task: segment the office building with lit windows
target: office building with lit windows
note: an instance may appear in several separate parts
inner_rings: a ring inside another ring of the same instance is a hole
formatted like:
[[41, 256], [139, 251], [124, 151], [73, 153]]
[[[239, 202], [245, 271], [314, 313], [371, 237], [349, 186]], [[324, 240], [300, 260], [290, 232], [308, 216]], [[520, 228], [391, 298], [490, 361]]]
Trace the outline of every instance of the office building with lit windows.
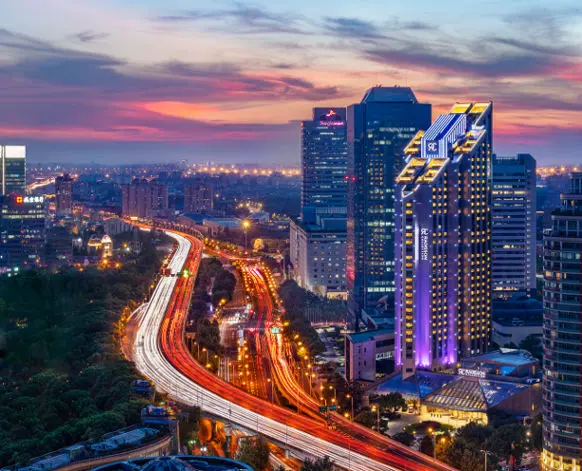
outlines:
[[301, 126], [302, 150], [302, 188], [301, 195], [302, 217], [303, 221], [312, 222], [316, 215], [324, 215], [337, 214], [345, 216], [347, 209], [347, 183], [346, 112], [346, 108], [314, 108], [312, 120], [302, 121]]
[[519, 154], [515, 156], [493, 156], [492, 203], [492, 282], [494, 298], [502, 298], [507, 299], [516, 292], [533, 293], [536, 286], [536, 161], [530, 154]]
[[551, 228], [544, 230], [543, 247], [544, 288], [543, 297], [544, 312], [543, 327], [544, 361], [543, 398], [543, 438], [542, 471], [580, 471], [582, 464], [582, 405], [580, 400], [582, 393], [582, 206], [582, 173], [573, 173], [571, 180], [571, 187], [567, 194], [561, 194], [562, 208], [553, 213]]
[[44, 252], [45, 244], [46, 206], [44, 196], [28, 196], [13, 193], [0, 196], [0, 267], [2, 271], [14, 271], [35, 266], [41, 263], [41, 256]]
[[388, 305], [392, 306], [395, 287], [394, 280], [394, 180], [404, 164], [404, 147], [419, 131], [427, 129], [431, 122], [431, 104], [420, 104], [409, 87], [374, 87], [367, 91], [361, 103], [349, 106], [347, 112], [348, 186], [347, 263], [346, 278], [350, 295], [349, 310], [358, 320], [362, 310], [373, 310], [382, 298], [390, 297]]
[[0, 195], [6, 195], [12, 193], [23, 195], [26, 191], [26, 146], [18, 146], [0, 145]]
[[491, 213], [492, 103], [456, 103], [448, 114], [441, 115], [425, 132], [419, 131], [406, 148], [406, 165], [396, 179], [396, 242], [395, 246], [396, 296], [395, 301], [396, 321], [395, 358], [404, 378], [413, 375], [416, 369], [442, 370], [454, 366], [460, 358], [484, 353], [487, 349], [490, 333], [491, 299]]
[[73, 196], [72, 198], [73, 186], [73, 179], [67, 174], [56, 177], [55, 184], [56, 214], [61, 215], [72, 214]]

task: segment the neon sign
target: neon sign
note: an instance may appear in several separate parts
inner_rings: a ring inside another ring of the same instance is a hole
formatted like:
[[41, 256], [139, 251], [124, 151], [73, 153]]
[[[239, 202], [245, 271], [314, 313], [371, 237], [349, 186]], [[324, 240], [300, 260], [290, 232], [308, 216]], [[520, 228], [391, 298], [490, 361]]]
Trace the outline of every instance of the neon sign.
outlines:
[[428, 261], [429, 249], [429, 230], [426, 228], [421, 228], [420, 235], [420, 250], [421, 260], [424, 261]]

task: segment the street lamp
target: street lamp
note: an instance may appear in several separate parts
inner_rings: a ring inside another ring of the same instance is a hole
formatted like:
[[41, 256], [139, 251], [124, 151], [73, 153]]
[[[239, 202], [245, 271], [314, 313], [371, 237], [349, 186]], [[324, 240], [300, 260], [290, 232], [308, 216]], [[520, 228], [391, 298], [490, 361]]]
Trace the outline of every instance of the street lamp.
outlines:
[[380, 430], [380, 409], [378, 406], [374, 405], [372, 408], [372, 411], [377, 413], [377, 426], [376, 430], [379, 434]]
[[435, 437], [433, 434], [433, 430], [430, 426], [427, 431], [432, 440], [433, 448], [433, 458], [437, 459], [436, 458], [436, 444]]
[[244, 231], [245, 237], [245, 250], [248, 250], [248, 241], [247, 236], [248, 230], [251, 226], [251, 224], [250, 220], [246, 219], [242, 221], [242, 226]]

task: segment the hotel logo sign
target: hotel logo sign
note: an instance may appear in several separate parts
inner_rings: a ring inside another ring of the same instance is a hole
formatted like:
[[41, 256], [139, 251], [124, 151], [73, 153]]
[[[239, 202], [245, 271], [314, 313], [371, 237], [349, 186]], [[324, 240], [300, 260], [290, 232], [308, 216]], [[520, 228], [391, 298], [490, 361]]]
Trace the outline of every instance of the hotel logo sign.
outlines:
[[429, 230], [426, 228], [421, 228], [420, 233], [420, 256], [422, 261], [428, 261], [429, 251]]

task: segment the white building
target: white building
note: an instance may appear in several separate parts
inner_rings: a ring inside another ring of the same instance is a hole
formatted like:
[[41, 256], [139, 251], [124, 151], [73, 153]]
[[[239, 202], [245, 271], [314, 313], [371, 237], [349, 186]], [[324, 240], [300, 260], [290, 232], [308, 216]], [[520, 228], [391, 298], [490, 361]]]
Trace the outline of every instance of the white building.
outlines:
[[290, 259], [293, 266], [294, 280], [302, 287], [324, 297], [340, 299], [347, 299], [346, 274], [346, 218], [330, 218], [324, 219], [317, 217], [317, 224], [308, 224], [292, 221], [290, 228]]

